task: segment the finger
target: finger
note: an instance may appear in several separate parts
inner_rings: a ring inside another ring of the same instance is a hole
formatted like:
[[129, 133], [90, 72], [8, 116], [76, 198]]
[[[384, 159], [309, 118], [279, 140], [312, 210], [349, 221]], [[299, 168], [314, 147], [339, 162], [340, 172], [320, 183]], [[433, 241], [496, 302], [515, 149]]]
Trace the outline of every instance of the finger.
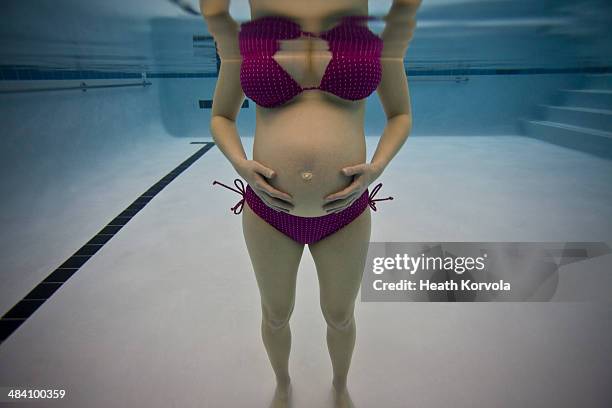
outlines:
[[367, 164], [360, 164], [358, 165], [346, 167], [342, 169], [343, 174], [347, 176], [352, 176], [356, 174], [359, 174], [365, 171]]
[[342, 200], [338, 200], [331, 203], [329, 203], [323, 206], [324, 209], [328, 212], [333, 212], [341, 210], [349, 206], [354, 202], [357, 197], [357, 193], [355, 193]]
[[[291, 197], [287, 195], [288, 199], [284, 197], [281, 192], [275, 189], [267, 183], [267, 181], [260, 176], [255, 176], [260, 180], [256, 180], [254, 189], [259, 197], [267, 199], [265, 201], [279, 207], [291, 209], [294, 205]], [[266, 190], [266, 186], [272, 190], [272, 192], [277, 191], [281, 193], [280, 195], [272, 194]]]
[[358, 180], [354, 180], [351, 184], [344, 189], [338, 192], [334, 193], [330, 195], [325, 198], [325, 202], [331, 202], [339, 199], [343, 199], [354, 193], [359, 190], [360, 185]]
[[342, 211], [348, 208], [353, 204], [354, 200], [350, 201], [346, 204], [340, 207], [328, 210], [325, 211], [329, 214], [332, 213], [337, 213]]
[[324, 204], [323, 207], [325, 209], [331, 209], [336, 208], [342, 206], [348, 202], [355, 199], [358, 195], [358, 191], [354, 192], [348, 196], [342, 199], [335, 200], [331, 202]]
[[267, 178], [271, 178], [275, 176], [275, 172], [271, 169], [267, 167], [256, 161], [254, 161], [255, 169], [256, 172], [262, 175]]
[[288, 204], [278, 199], [270, 197], [263, 195], [264, 196], [259, 196], [262, 201], [268, 206], [278, 211], [288, 212], [292, 209], [288, 205]]
[[279, 190], [271, 186], [264, 178], [257, 174], [256, 176], [255, 188], [271, 197], [273, 197], [287, 202], [288, 203], [293, 204], [293, 200], [290, 195]]

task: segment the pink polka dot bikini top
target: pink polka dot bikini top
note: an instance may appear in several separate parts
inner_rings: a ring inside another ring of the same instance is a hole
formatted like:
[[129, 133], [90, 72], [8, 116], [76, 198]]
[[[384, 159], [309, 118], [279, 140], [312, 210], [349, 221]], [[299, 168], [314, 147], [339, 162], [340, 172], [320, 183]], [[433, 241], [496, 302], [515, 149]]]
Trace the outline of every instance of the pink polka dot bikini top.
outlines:
[[[365, 16], [343, 16], [338, 24], [332, 28], [319, 34], [302, 30], [300, 25], [285, 16], [265, 16], [241, 24], [239, 35], [239, 46], [242, 59], [240, 71], [240, 81], [244, 94], [259, 105], [268, 108], [280, 106], [289, 101], [305, 90], [316, 89], [328, 92], [346, 100], [359, 100], [365, 98], [375, 91], [382, 77], [382, 69], [380, 58], [383, 46], [383, 40], [371, 31], [366, 25], [358, 22], [375, 17]], [[327, 40], [332, 57], [318, 87], [303, 87], [291, 77], [273, 57], [280, 47], [279, 40], [299, 38], [303, 35]]]

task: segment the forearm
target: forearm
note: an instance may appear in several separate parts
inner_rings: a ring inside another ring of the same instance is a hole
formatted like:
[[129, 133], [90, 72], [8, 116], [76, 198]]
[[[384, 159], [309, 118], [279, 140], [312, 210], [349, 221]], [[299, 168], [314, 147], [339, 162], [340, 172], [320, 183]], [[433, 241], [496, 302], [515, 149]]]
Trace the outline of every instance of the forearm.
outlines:
[[371, 161], [371, 164], [375, 166], [381, 174], [389, 163], [401, 148], [408, 137], [412, 128], [412, 117], [410, 113], [401, 113], [389, 118], [383, 132]]
[[220, 115], [213, 115], [210, 124], [210, 129], [213, 139], [220, 150], [230, 162], [235, 169], [240, 162], [246, 160], [247, 158], [245, 151], [240, 139], [235, 121]]

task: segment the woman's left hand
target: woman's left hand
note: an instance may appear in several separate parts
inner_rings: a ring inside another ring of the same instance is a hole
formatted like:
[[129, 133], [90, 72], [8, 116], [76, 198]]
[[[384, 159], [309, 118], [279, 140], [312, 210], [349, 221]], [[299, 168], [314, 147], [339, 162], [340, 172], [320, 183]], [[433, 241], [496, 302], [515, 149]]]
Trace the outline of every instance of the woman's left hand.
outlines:
[[353, 176], [353, 180], [351, 184], [342, 190], [325, 197], [325, 203], [323, 207], [328, 213], [338, 212], [348, 207], [365, 192], [368, 186], [379, 177], [382, 172], [382, 168], [372, 163], [365, 163], [347, 167], [342, 169], [342, 173], [347, 176]]

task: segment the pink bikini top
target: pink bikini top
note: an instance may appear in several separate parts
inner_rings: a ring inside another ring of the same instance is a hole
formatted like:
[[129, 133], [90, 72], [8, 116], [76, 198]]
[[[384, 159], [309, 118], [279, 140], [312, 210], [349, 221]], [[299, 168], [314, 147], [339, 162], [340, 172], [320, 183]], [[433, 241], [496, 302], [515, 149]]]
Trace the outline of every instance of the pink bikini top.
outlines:
[[[336, 26], [319, 34], [302, 30], [299, 24], [286, 17], [278, 16], [266, 16], [240, 24], [239, 45], [242, 60], [240, 71], [240, 81], [244, 94], [259, 105], [268, 108], [280, 106], [289, 101], [306, 89], [317, 89], [328, 92], [346, 100], [359, 100], [365, 98], [375, 91], [382, 77], [382, 69], [380, 58], [383, 46], [383, 40], [371, 31], [366, 25], [358, 22], [375, 17], [365, 16], [344, 16]], [[332, 56], [318, 87], [302, 87], [272, 57], [280, 48], [279, 40], [298, 38], [302, 35], [321, 38], [327, 41]]]

